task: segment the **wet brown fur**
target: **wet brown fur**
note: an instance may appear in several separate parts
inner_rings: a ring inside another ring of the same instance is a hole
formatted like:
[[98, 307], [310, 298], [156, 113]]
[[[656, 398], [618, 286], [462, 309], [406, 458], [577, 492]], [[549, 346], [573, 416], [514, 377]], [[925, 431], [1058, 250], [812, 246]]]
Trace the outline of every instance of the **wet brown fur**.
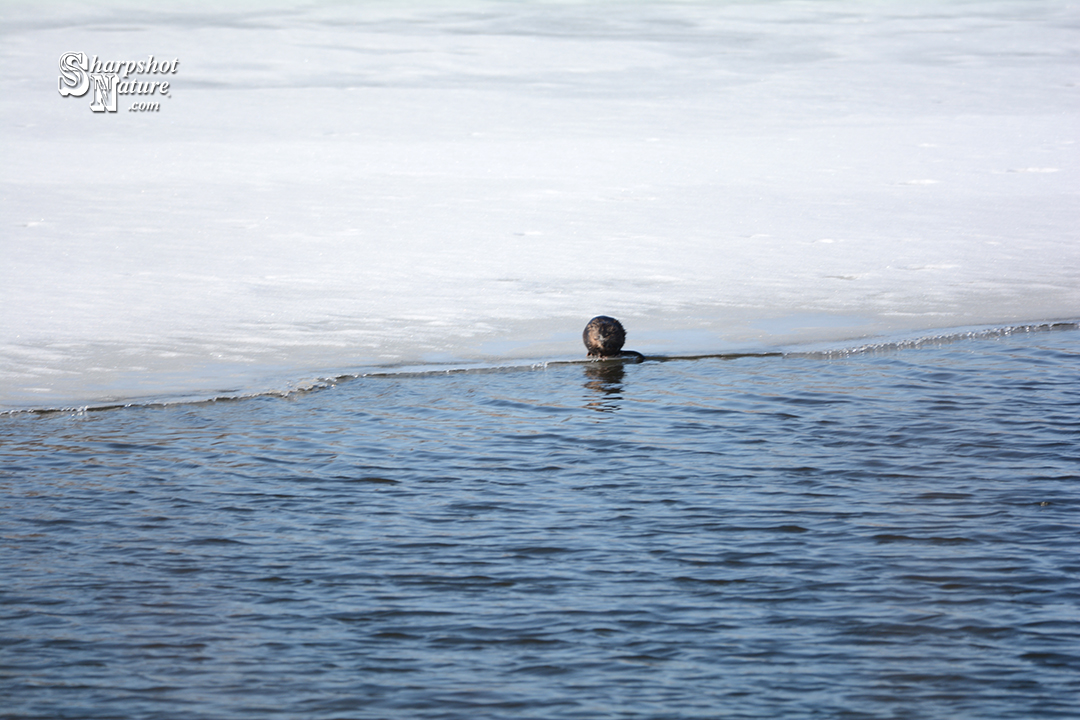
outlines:
[[619, 355], [625, 342], [626, 334], [624, 328], [618, 320], [607, 316], [598, 316], [591, 319], [583, 331], [583, 340], [590, 357], [614, 357]]

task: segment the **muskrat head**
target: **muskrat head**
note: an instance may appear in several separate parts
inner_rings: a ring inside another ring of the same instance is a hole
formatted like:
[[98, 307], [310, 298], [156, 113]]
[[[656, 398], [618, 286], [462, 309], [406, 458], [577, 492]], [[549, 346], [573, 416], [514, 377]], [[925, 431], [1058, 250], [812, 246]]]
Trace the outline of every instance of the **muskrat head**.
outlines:
[[583, 340], [590, 357], [611, 357], [619, 354], [625, 342], [626, 334], [624, 328], [618, 320], [607, 316], [598, 316], [591, 319], [583, 331]]

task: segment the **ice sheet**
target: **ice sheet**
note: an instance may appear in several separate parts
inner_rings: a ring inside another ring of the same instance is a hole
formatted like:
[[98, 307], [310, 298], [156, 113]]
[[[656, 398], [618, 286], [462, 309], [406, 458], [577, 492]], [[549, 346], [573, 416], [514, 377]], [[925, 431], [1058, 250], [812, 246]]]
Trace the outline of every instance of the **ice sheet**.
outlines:
[[[0, 5], [0, 307], [0, 408], [69, 406], [150, 397], [196, 396], [284, 389], [317, 377], [373, 367], [571, 357], [581, 355], [580, 330], [593, 314], [612, 314], [628, 324], [629, 347], [648, 352], [734, 351], [956, 326], [1074, 318], [1080, 315], [1080, 245], [1077, 241], [1080, 8], [1068, 2], [824, 2], [459, 2], [182, 5], [152, 10], [126, 3]], [[106, 60], [179, 59], [169, 95], [154, 112], [91, 113], [88, 97], [59, 96], [59, 56], [79, 51]]]

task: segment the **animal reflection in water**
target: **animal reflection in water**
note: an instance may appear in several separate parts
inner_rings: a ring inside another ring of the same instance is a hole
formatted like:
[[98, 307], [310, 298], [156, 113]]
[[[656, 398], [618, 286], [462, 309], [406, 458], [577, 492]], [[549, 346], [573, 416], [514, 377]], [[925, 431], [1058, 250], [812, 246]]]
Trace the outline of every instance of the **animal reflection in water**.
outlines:
[[583, 368], [586, 379], [584, 386], [591, 392], [585, 407], [602, 412], [610, 412], [618, 409], [622, 400], [623, 382], [625, 370], [621, 361], [606, 361], [587, 365]]

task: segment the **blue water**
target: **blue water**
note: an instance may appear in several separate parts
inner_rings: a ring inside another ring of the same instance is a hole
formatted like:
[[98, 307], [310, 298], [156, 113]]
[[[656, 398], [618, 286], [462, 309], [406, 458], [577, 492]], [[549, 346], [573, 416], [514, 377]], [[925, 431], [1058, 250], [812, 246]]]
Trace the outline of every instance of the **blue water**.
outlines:
[[363, 377], [284, 397], [0, 417], [0, 718], [1010, 718], [1076, 717], [1080, 688], [1080, 334], [1072, 323], [1054, 330], [1007, 332], [872, 350], [619, 364], [567, 364], [520, 370]]

